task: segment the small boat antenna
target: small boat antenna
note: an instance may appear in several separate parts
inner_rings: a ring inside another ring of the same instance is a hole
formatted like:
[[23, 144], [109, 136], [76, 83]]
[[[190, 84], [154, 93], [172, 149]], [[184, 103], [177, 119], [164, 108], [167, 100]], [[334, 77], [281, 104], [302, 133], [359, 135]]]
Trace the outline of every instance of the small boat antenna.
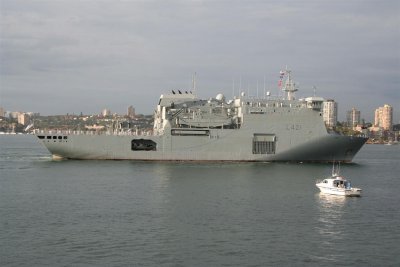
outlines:
[[338, 161], [337, 165], [335, 165], [335, 161], [333, 161], [332, 172], [332, 176], [336, 176], [335, 175], [339, 176], [340, 174], [340, 161]]

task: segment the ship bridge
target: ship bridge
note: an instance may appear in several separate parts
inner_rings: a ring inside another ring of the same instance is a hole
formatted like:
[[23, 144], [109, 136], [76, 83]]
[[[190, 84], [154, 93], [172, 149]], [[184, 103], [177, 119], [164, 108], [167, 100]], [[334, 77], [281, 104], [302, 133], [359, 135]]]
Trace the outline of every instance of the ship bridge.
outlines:
[[172, 93], [163, 95], [160, 96], [160, 99], [158, 105], [160, 106], [167, 107], [186, 102], [191, 101], [197, 100], [197, 96], [191, 92], [187, 92], [186, 90], [183, 94], [179, 89], [177, 94], [175, 91], [172, 91]]
[[305, 103], [306, 101], [307, 108], [313, 109], [314, 110], [321, 111], [323, 107], [324, 98], [320, 97], [309, 97], [304, 99]]

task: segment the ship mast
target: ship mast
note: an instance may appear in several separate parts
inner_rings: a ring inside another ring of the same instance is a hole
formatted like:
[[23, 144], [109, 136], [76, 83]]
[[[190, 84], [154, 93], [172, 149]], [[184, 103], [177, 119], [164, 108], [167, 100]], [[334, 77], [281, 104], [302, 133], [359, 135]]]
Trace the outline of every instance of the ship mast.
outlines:
[[195, 72], [193, 76], [192, 74], [192, 90], [194, 95], [196, 95], [196, 79], [197, 73]]
[[291, 76], [291, 71], [287, 69], [286, 68], [285, 73], [287, 76], [287, 78], [284, 85], [283, 92], [284, 90], [287, 94], [286, 99], [289, 100], [294, 100], [295, 98], [295, 92], [299, 90], [296, 87], [295, 89], [295, 84], [292, 79]]

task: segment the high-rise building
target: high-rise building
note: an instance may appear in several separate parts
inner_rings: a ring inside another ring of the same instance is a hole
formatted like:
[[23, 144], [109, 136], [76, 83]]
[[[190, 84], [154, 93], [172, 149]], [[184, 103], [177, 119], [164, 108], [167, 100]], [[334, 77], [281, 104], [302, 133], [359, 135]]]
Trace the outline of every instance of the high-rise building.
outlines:
[[392, 126], [393, 116], [393, 109], [390, 105], [386, 104], [382, 107], [379, 107], [379, 108], [375, 110], [375, 119], [374, 126], [382, 128], [384, 130], [391, 130]]
[[13, 111], [9, 113], [9, 118], [12, 119], [16, 119], [17, 120], [20, 113], [21, 112]]
[[105, 117], [111, 116], [111, 111], [109, 109], [105, 108], [106, 109], [103, 109], [101, 114], [104, 118]]
[[354, 108], [351, 109], [353, 110], [347, 111], [347, 123], [349, 127], [356, 127], [359, 123], [360, 125], [360, 117], [361, 119], [360, 111]]
[[0, 117], [5, 117], [5, 113], [6, 113], [4, 109], [5, 108], [0, 107]]
[[18, 123], [24, 125], [28, 125], [30, 121], [30, 116], [26, 113], [20, 113], [18, 116]]
[[327, 99], [329, 100], [324, 101], [323, 106], [323, 119], [327, 127], [334, 127], [337, 125], [337, 121], [338, 103], [331, 99]]
[[127, 116], [130, 118], [134, 118], [135, 116], [135, 108], [133, 106], [129, 106], [127, 110]]

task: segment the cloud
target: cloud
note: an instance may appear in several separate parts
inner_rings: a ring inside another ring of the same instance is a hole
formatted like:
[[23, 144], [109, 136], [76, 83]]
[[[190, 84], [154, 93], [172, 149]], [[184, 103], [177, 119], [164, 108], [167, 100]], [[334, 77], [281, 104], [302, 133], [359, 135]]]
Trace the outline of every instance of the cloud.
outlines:
[[[78, 109], [87, 113], [96, 112], [106, 105], [113, 110], [123, 113], [128, 105], [134, 105], [139, 112], [151, 113], [159, 95], [167, 90], [191, 86], [191, 74], [198, 72], [199, 94], [204, 97], [214, 96], [221, 91], [231, 97], [233, 78], [237, 87], [241, 77], [243, 88], [255, 91], [257, 82], [261, 85], [266, 76], [267, 88], [277, 93], [276, 83], [279, 70], [287, 65], [291, 68], [302, 89], [299, 94], [312, 94], [312, 86], [316, 85], [319, 93], [326, 97], [335, 98], [343, 109], [360, 106], [372, 119], [374, 109], [391, 100], [396, 112], [399, 103], [400, 37], [400, 4], [396, 1], [245, 1], [24, 1], [13, 1], [1, 0], [1, 55], [2, 104], [8, 109], [20, 105], [32, 110], [44, 113], [61, 113]], [[41, 100], [44, 95], [55, 92], [54, 87], [60, 92], [60, 102], [54, 106]], [[62, 100], [67, 94], [72, 102], [64, 104]], [[32, 96], [28, 98], [16, 96], [16, 92]]]

